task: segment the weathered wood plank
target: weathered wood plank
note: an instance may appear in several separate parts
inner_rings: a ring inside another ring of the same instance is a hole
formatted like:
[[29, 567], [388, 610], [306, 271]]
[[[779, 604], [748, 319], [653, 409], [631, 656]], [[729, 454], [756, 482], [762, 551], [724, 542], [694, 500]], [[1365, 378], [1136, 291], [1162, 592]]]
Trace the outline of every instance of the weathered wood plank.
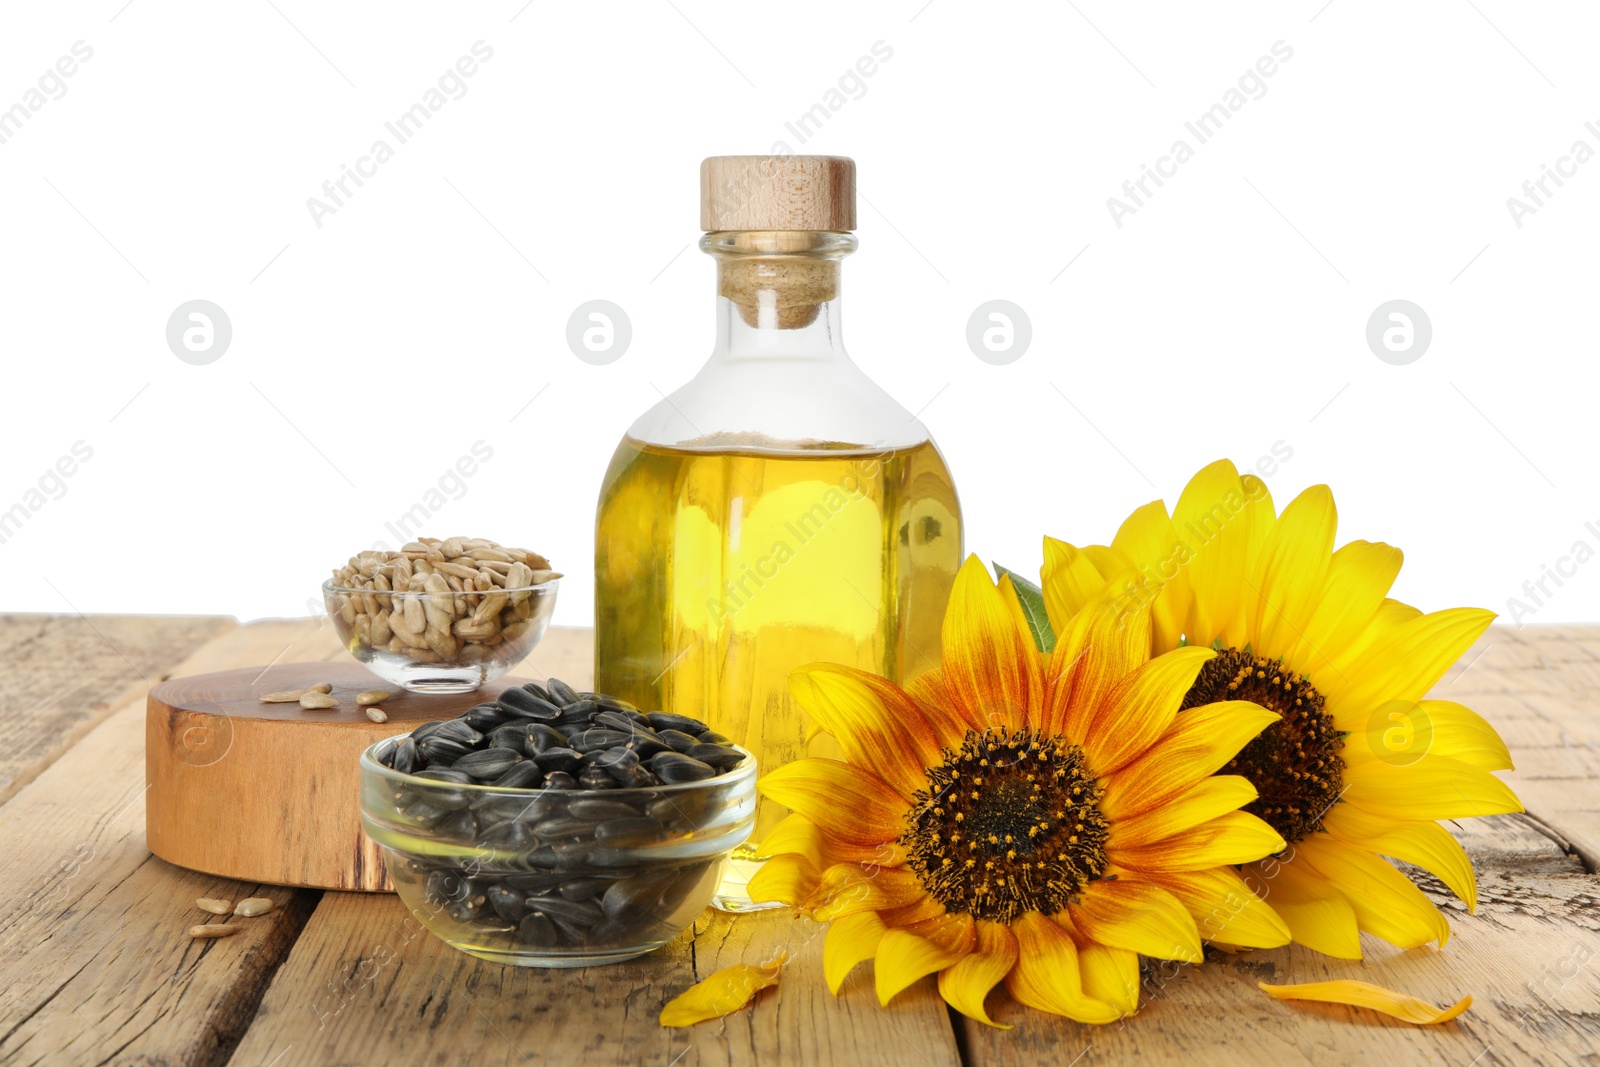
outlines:
[[[114, 712], [0, 809], [0, 848], [9, 861], [0, 867], [0, 899], [18, 902], [0, 924], [0, 1063], [223, 1063], [254, 1017], [259, 998], [321, 894], [250, 886], [182, 870], [150, 856], [144, 842], [143, 696]], [[272, 662], [333, 659], [345, 656], [330, 626], [310, 621], [260, 623], [234, 630], [200, 648], [172, 673], [187, 674]], [[268, 916], [246, 921], [239, 935], [213, 942], [191, 942], [186, 928], [206, 918], [192, 904], [201, 895], [240, 898], [257, 893], [273, 897], [282, 907]], [[559, 663], [585, 661], [591, 645], [586, 633], [551, 631], [544, 659]]]
[[1568, 843], [1590, 872], [1600, 870], [1600, 627], [1528, 626], [1521, 628], [1493, 627], [1431, 695], [1464, 703], [1486, 716], [1504, 735], [1517, 769], [1506, 777], [1531, 813]]
[[[897, 1000], [893, 1011], [879, 1010], [865, 971], [836, 1000], [821, 982], [821, 927], [772, 912], [734, 918], [710, 911], [689, 931], [666, 947], [640, 959], [593, 969], [554, 971], [508, 967], [476, 961], [424, 932], [395, 898], [329, 892], [275, 980], [232, 1063], [238, 1067], [266, 1067], [276, 1061], [333, 1065], [372, 1063], [455, 1065], [467, 1059], [484, 1063], [579, 1063], [596, 1066], [778, 1063], [823, 1065], [894, 1062], [942, 1067], [959, 1063], [948, 1013], [932, 988], [921, 988]], [[683, 1030], [664, 1030], [656, 1023], [661, 1006], [699, 978], [732, 963], [767, 961], [782, 949], [790, 952], [788, 970], [777, 988], [762, 993], [751, 1008], [722, 1020]]]
[[[1099, 1028], [1066, 1023], [1006, 1004], [994, 1017], [1017, 1028], [1005, 1033], [962, 1020], [971, 1064], [1148, 1062], [1181, 1064], [1217, 1062], [1304, 1065], [1432, 1062], [1463, 1065], [1562, 1064], [1590, 1062], [1600, 1042], [1600, 905], [1596, 878], [1519, 816], [1499, 816], [1469, 823], [1464, 842], [1480, 871], [1480, 903], [1475, 917], [1429, 877], [1417, 878], [1432, 897], [1449, 908], [1454, 935], [1446, 948], [1403, 951], [1366, 938], [1366, 961], [1338, 961], [1297, 947], [1230, 955], [1214, 952], [1202, 966], [1146, 965], [1140, 1013], [1118, 1025]], [[1255, 982], [1306, 982], [1350, 977], [1396, 988], [1442, 1005], [1471, 993], [1475, 1005], [1464, 1017], [1442, 1027], [1414, 1027], [1364, 1011], [1337, 1006], [1278, 1003], [1256, 990]]]
[[223, 617], [167, 616], [163, 617], [0, 615], [0, 662], [7, 666], [0, 678], [0, 804], [5, 801], [120, 706], [163, 678], [195, 648], [235, 623]]

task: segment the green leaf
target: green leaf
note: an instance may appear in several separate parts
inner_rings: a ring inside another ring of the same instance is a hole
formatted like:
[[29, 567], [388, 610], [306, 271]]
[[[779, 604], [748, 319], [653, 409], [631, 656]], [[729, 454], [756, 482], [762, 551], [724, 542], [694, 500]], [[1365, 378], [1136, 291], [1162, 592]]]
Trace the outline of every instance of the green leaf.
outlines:
[[1045, 606], [1042, 589], [1036, 584], [995, 562], [994, 567], [997, 574], [1010, 579], [1034, 640], [1041, 652], [1047, 654], [1053, 652], [1056, 640]]

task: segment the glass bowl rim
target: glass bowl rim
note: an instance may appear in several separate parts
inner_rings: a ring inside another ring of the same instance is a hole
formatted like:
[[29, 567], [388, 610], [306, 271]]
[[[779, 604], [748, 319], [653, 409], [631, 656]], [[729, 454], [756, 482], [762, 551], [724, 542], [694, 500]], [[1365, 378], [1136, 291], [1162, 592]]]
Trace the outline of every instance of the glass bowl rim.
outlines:
[[576, 798], [615, 799], [625, 801], [631, 797], [644, 798], [646, 794], [656, 794], [649, 799], [659, 799], [659, 794], [666, 793], [676, 795], [728, 785], [742, 784], [744, 779], [756, 777], [758, 762], [753, 752], [739, 745], [731, 746], [745, 755], [744, 761], [733, 769], [711, 777], [695, 781], [644, 787], [625, 787], [597, 790], [551, 790], [498, 786], [490, 784], [448, 782], [396, 771], [379, 763], [374, 757], [375, 750], [381, 745], [408, 737], [412, 731], [378, 740], [361, 752], [360, 767], [362, 773], [373, 773], [394, 783], [449, 790], [471, 790], [480, 795], [524, 798], [541, 795], [564, 795]]
[[528, 586], [496, 587], [492, 590], [432, 591], [397, 591], [372, 588], [334, 586], [332, 579], [325, 580], [321, 587], [325, 593], [371, 594], [403, 598], [420, 598], [465, 595], [488, 595], [494, 592], [512, 593], [526, 591], [543, 596], [554, 594], [562, 578], [552, 578], [540, 583]]

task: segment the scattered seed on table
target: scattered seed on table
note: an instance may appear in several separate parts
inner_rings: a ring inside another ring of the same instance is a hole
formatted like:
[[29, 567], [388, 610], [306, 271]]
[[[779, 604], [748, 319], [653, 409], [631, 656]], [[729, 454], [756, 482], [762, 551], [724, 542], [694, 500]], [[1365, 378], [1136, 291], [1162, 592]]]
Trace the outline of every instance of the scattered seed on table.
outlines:
[[244, 917], [254, 917], [266, 914], [272, 910], [275, 905], [273, 899], [262, 897], [253, 897], [240, 901], [233, 909], [233, 914]]
[[232, 901], [215, 898], [207, 898], [203, 897], [197, 899], [195, 903], [199, 909], [217, 915], [229, 915], [233, 910], [234, 906]]
[[198, 939], [211, 939], [227, 937], [238, 933], [241, 928], [238, 924], [203, 924], [192, 926], [189, 931], [190, 937]]
[[298, 689], [294, 690], [280, 691], [262, 695], [259, 700], [264, 703], [290, 703], [299, 701], [305, 691]]
[[365, 710], [366, 717], [371, 721], [375, 723], [384, 723], [388, 721], [388, 717], [386, 713], [379, 708], [374, 706], [367, 706]]
[[327, 694], [331, 693], [332, 683], [326, 682], [322, 682], [307, 688], [306, 692], [311, 692]]
[[319, 691], [308, 691], [299, 698], [300, 707], [310, 710], [320, 710], [338, 707], [340, 703], [338, 699]]
[[358, 705], [367, 706], [381, 704], [393, 695], [391, 691], [382, 689], [373, 689], [358, 694], [356, 701]]

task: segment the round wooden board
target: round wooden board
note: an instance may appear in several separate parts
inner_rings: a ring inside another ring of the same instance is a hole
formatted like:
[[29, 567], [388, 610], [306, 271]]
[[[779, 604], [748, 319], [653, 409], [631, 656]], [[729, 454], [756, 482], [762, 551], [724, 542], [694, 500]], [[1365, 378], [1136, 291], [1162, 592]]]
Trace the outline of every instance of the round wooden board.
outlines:
[[[507, 675], [474, 692], [449, 695], [411, 693], [385, 683], [355, 661], [284, 664], [179, 678], [158, 684], [148, 694], [146, 731], [147, 841], [152, 853], [179, 866], [243, 881], [344, 890], [392, 891], [377, 847], [362, 834], [359, 812], [359, 754], [369, 745], [434, 719], [447, 718], [529, 679]], [[324, 682], [331, 682], [340, 707], [313, 712], [296, 703], [266, 704], [258, 696], [268, 692], [306, 688]], [[387, 687], [395, 694], [381, 706], [389, 721], [373, 724], [354, 700], [359, 692]]]

